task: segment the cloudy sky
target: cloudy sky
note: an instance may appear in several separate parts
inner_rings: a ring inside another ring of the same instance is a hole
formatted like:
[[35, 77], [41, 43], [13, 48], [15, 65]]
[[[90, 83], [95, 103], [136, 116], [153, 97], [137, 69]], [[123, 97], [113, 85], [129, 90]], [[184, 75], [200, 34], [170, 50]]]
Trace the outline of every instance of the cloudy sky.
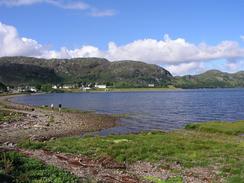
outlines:
[[166, 68], [174, 75], [195, 74], [203, 72], [209, 69], [217, 69], [228, 72], [235, 72], [240, 70], [244, 70], [244, 27], [243, 23], [244, 17], [244, 1], [242, 0], [163, 0], [124, 0], [0, 0], [0, 56], [28, 56], [48, 58], [102, 57], [106, 58], [112, 61], [129, 59], [143, 61], [149, 63], [157, 64]]

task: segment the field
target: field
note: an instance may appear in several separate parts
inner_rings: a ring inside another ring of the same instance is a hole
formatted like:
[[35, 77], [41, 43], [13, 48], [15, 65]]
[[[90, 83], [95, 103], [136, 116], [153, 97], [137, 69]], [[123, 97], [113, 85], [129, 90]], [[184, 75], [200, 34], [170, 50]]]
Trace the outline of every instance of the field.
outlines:
[[[203, 170], [205, 171], [214, 172], [214, 175], [210, 181], [217, 181], [224, 180], [228, 182], [243, 182], [244, 178], [244, 144], [243, 137], [239, 135], [243, 132], [244, 121], [233, 123], [226, 123], [212, 122], [201, 124], [195, 124], [190, 127], [188, 125], [186, 130], [175, 131], [167, 133], [161, 132], [151, 132], [135, 134], [110, 136], [106, 137], [86, 137], [82, 138], [78, 137], [66, 137], [44, 142], [39, 142], [27, 141], [20, 143], [20, 147], [32, 149], [44, 149], [55, 152], [61, 152], [87, 156], [93, 158], [110, 157], [119, 162], [131, 165], [140, 162], [149, 162], [157, 165], [164, 169], [169, 169], [179, 180], [183, 180], [186, 170], [198, 170], [200, 174]], [[157, 177], [152, 177], [143, 177], [157, 182], [160, 180], [166, 181]], [[171, 168], [174, 163], [180, 165], [176, 167]]]

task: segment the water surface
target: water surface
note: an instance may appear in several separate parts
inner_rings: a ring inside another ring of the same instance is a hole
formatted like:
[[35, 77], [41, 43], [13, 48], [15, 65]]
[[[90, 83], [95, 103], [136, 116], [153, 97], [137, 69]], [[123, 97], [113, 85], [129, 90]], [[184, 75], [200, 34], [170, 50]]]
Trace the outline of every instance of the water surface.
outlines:
[[187, 124], [194, 122], [219, 121], [232, 121], [244, 119], [244, 89], [202, 89], [200, 90], [192, 90], [145, 92], [115, 92], [93, 93], [57, 93], [32, 96], [23, 96], [14, 98], [13, 101], [20, 103], [36, 105], [37, 106], [53, 104], [57, 106], [61, 103], [65, 107], [77, 109], [84, 111], [96, 111], [97, 113], [116, 114], [128, 114], [128, 117], [121, 119], [121, 126], [105, 130], [99, 133], [102, 135], [110, 133], [125, 133], [149, 130], [171, 130], [181, 128]]

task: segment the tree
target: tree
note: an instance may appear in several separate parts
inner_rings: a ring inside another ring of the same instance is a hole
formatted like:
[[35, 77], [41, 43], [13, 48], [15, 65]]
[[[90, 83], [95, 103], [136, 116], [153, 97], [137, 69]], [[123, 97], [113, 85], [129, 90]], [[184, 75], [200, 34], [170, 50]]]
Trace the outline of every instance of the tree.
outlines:
[[7, 91], [7, 87], [2, 83], [0, 81], [0, 92], [6, 92]]

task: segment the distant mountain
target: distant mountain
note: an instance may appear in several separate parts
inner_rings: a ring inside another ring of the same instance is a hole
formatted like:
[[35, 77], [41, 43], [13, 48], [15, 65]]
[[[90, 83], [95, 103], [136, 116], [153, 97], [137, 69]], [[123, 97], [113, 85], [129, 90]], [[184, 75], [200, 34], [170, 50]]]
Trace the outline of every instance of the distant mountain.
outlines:
[[44, 84], [80, 83], [94, 83], [105, 84], [116, 87], [144, 87], [149, 85], [147, 84], [153, 84], [156, 86], [162, 86], [173, 85], [178, 88], [221, 88], [240, 87], [244, 87], [244, 71], [232, 74], [223, 72], [216, 70], [210, 70], [204, 73], [197, 75], [188, 75], [180, 77], [174, 77], [165, 69], [159, 66], [136, 61], [124, 60], [126, 61], [117, 61], [111, 62], [102, 58], [87, 58], [65, 59], [41, 59], [29, 57], [2, 57], [0, 60], [0, 82], [8, 86], [16, 86]]
[[181, 88], [227, 88], [244, 87], [244, 72], [239, 72], [231, 74], [231, 73], [222, 72], [217, 70], [210, 70], [206, 72], [198, 75], [190, 75], [179, 77], [175, 77], [173, 82], [174, 86]]
[[111, 62], [102, 58], [87, 58], [65, 59], [42, 59], [27, 57], [2, 57], [0, 60], [0, 81], [7, 85], [19, 86], [20, 85], [30, 85], [50, 83], [54, 84], [57, 83], [72, 83], [89, 82], [106, 83], [118, 87], [142, 87], [152, 83], [158, 86], [164, 86], [170, 84], [172, 76], [168, 71], [163, 68], [156, 65], [148, 64], [142, 62], [130, 61], [119, 61]]

